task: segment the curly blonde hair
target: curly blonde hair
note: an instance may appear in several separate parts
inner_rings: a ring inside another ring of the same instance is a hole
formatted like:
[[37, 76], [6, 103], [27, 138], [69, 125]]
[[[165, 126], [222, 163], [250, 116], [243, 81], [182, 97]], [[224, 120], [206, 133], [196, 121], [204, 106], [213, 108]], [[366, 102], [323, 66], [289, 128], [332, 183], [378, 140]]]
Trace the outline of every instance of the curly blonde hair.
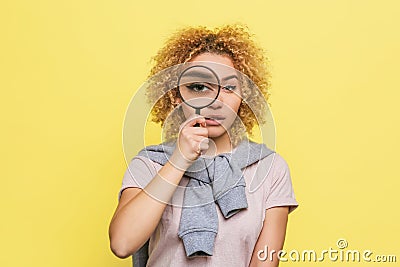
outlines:
[[[243, 90], [243, 100], [239, 108], [237, 118], [228, 132], [234, 146], [241, 140], [246, 132], [251, 135], [253, 127], [258, 123], [262, 124], [265, 123], [265, 106], [270, 96], [269, 90], [270, 86], [269, 60], [265, 55], [264, 50], [254, 42], [247, 26], [240, 23], [236, 23], [208, 30], [205, 26], [189, 27], [182, 28], [173, 33], [171, 37], [166, 40], [165, 44], [151, 60], [155, 63], [148, 77], [149, 78], [173, 66], [185, 63], [200, 54], [207, 52], [227, 56], [232, 60], [235, 69], [246, 75], [260, 90]], [[166, 135], [168, 139], [176, 137], [179, 131], [179, 127], [185, 119], [182, 109], [176, 109], [177, 104], [175, 100], [178, 96], [178, 89], [166, 86], [172, 81], [156, 81], [152, 86], [149, 86], [146, 92], [147, 99], [150, 104], [155, 103], [152, 108], [152, 121], [164, 125], [167, 119], [172, 121], [166, 125]], [[168, 89], [168, 91], [159, 90], [161, 88]]]

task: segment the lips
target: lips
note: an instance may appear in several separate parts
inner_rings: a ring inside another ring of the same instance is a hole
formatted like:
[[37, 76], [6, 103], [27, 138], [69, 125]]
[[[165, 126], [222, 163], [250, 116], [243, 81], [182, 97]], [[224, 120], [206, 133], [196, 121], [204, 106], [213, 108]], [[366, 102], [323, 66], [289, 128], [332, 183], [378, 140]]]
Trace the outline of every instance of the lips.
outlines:
[[212, 126], [220, 125], [221, 123], [225, 118], [224, 116], [220, 115], [207, 115], [209, 116], [205, 116], [206, 122], [207, 125]]

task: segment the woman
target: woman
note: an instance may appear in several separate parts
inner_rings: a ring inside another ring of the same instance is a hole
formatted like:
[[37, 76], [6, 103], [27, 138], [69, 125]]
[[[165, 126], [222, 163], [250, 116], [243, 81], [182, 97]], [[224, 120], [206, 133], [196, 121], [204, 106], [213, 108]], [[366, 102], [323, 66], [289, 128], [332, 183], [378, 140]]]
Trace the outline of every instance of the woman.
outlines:
[[[165, 126], [169, 140], [160, 146], [148, 146], [132, 159], [123, 179], [123, 184], [119, 194], [119, 203], [110, 224], [109, 232], [111, 250], [122, 259], [134, 254], [135, 266], [278, 266], [277, 254], [271, 254], [265, 261], [265, 254], [282, 249], [285, 237], [288, 214], [298, 206], [294, 195], [288, 166], [282, 157], [262, 144], [257, 144], [248, 140], [245, 134], [250, 134], [255, 124], [263, 119], [264, 110], [262, 104], [269, 96], [269, 76], [263, 51], [252, 40], [244, 25], [228, 25], [212, 30], [202, 27], [187, 28], [176, 32], [154, 58], [156, 64], [149, 75], [152, 76], [168, 68], [184, 63], [212, 67], [220, 83], [219, 93], [216, 100], [195, 114], [195, 109], [183, 98], [178, 86], [160, 95], [160, 91], [150, 87], [148, 94], [149, 99], [156, 102], [152, 110], [153, 120]], [[251, 192], [248, 186], [254, 178], [263, 178], [258, 189]], [[258, 87], [259, 91], [243, 86], [243, 77], [247, 77]], [[192, 90], [199, 92], [211, 89], [204, 84], [197, 84]], [[242, 73], [242, 77], [228, 78], [230, 69]], [[205, 166], [201, 169], [194, 170], [192, 166]], [[160, 153], [168, 154], [163, 161]], [[218, 171], [222, 179], [216, 178]]]

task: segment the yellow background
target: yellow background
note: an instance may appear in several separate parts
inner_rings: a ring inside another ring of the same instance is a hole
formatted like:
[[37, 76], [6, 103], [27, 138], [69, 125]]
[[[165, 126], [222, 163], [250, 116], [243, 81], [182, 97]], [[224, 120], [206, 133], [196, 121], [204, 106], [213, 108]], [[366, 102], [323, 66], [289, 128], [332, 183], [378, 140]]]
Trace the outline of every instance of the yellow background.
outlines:
[[[197, 25], [215, 26], [236, 21], [246, 23], [271, 58], [273, 81], [271, 103], [277, 129], [276, 150], [288, 161], [296, 194], [300, 207], [290, 215], [285, 250], [313, 249], [318, 251], [334, 247], [338, 238], [346, 238], [350, 249], [370, 249], [376, 254], [394, 254], [400, 257], [399, 204], [400, 100], [399, 64], [400, 60], [399, 1], [361, 1], [349, 0], [327, 1], [137, 1], [36, 1], [2, 0], [0, 6], [1, 169], [0, 266], [131, 266], [131, 259], [120, 260], [110, 252], [108, 240], [108, 225], [117, 203], [117, 195], [126, 166], [122, 149], [122, 126], [126, 108], [136, 89], [143, 83], [150, 68], [149, 61], [169, 35], [180, 26]], [[343, 266], [341, 262], [333, 263], [327, 260], [318, 264], [288, 262], [281, 266]], [[370, 264], [369, 266], [393, 266], [397, 264]], [[364, 266], [364, 262], [345, 266]]]

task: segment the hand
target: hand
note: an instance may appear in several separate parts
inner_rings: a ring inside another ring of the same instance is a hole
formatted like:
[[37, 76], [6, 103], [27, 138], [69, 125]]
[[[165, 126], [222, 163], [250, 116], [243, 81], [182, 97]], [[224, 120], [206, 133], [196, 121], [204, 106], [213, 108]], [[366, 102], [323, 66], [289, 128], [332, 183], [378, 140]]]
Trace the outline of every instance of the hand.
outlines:
[[[208, 129], [206, 127], [206, 123], [205, 118], [197, 114], [193, 114], [183, 123], [180, 128], [176, 147], [171, 158], [173, 165], [183, 170], [185, 170], [203, 153], [209, 149]], [[198, 123], [201, 127], [195, 127], [193, 126]]]

